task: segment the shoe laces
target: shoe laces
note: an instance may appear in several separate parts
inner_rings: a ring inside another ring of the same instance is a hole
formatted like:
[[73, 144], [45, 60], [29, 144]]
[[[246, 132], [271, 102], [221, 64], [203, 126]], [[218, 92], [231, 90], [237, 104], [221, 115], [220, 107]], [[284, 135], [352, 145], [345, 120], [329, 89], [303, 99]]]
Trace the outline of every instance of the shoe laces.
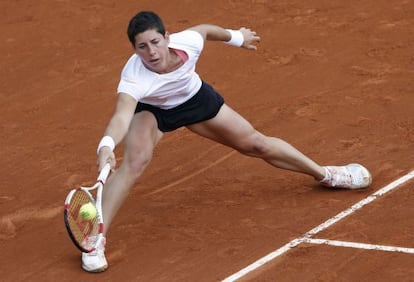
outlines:
[[344, 167], [339, 167], [335, 169], [334, 168], [334, 173], [332, 173], [333, 182], [335, 185], [336, 186], [344, 186], [344, 185], [348, 186], [353, 184], [354, 182], [353, 175]]
[[347, 187], [352, 185], [362, 179], [358, 179], [358, 177], [357, 176], [352, 174], [345, 166], [328, 166], [326, 167], [325, 168], [326, 172], [326, 176], [325, 177], [321, 182], [321, 183], [326, 184], [332, 187], [339, 187], [343, 186]]

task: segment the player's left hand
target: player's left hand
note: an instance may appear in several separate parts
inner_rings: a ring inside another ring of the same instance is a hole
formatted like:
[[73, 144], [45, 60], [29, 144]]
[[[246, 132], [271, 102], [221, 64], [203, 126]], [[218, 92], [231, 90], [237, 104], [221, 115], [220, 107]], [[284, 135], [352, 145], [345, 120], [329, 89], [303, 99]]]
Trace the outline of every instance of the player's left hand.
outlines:
[[243, 27], [239, 29], [241, 30], [239, 31], [243, 34], [244, 40], [244, 41], [241, 47], [251, 50], [257, 50], [257, 46], [256, 44], [260, 42], [260, 38], [255, 31], [252, 30], [248, 28]]

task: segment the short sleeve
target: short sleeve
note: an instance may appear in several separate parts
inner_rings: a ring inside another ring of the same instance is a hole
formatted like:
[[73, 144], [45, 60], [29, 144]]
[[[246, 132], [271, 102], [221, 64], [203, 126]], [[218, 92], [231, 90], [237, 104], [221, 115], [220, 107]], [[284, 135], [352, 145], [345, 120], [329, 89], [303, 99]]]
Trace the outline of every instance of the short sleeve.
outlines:
[[180, 32], [172, 34], [171, 33], [169, 47], [181, 49], [183, 49], [187, 52], [189, 51], [193, 53], [196, 57], [198, 57], [202, 51], [204, 47], [204, 40], [201, 34], [196, 31], [192, 30], [185, 30]]

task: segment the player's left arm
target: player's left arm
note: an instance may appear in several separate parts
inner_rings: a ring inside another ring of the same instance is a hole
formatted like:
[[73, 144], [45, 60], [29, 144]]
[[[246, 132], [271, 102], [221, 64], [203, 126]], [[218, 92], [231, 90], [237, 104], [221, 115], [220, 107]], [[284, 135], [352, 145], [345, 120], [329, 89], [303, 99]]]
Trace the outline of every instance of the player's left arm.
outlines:
[[260, 38], [255, 31], [248, 28], [242, 27], [240, 29], [236, 30], [225, 29], [225, 28], [216, 25], [208, 24], [201, 24], [188, 29], [196, 31], [201, 34], [204, 40], [215, 41], [222, 41], [234, 45], [248, 49], [252, 50], [256, 50], [257, 46], [256, 44], [260, 42]]

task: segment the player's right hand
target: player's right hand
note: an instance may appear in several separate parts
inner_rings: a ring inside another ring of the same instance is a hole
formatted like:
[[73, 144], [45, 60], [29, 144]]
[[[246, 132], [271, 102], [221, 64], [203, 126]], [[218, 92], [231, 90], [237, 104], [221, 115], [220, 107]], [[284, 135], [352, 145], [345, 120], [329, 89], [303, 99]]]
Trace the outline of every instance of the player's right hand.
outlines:
[[101, 171], [107, 162], [108, 163], [109, 163], [111, 167], [111, 170], [115, 170], [114, 169], [116, 165], [116, 161], [114, 152], [108, 147], [107, 146], [103, 146], [99, 151], [97, 162], [98, 168], [99, 166], [99, 171]]

